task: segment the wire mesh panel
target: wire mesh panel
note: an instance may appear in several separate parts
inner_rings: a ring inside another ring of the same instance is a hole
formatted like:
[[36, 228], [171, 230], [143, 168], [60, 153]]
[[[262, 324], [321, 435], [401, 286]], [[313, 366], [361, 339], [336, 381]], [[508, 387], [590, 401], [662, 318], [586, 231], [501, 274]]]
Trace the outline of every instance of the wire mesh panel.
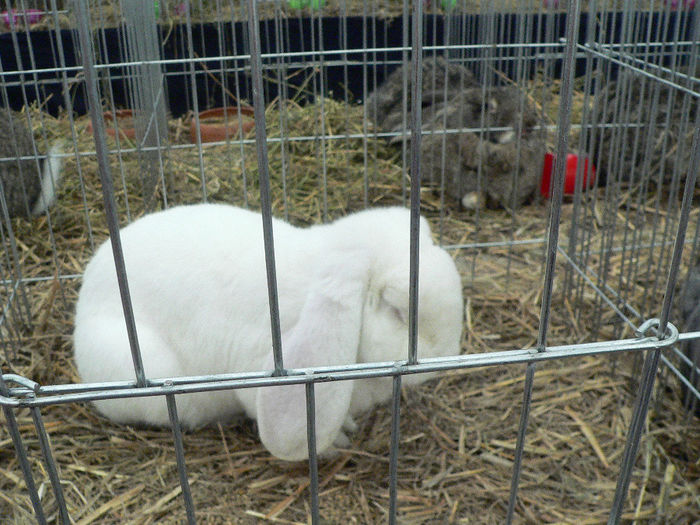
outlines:
[[699, 8], [693, 2], [377, 1], [116, 2], [51, 0], [2, 4], [0, 43], [0, 148], [1, 336], [0, 514], [10, 523], [234, 522], [545, 523], [693, 522], [700, 511], [697, 474], [700, 307], [699, 217], [696, 196], [700, 158]]

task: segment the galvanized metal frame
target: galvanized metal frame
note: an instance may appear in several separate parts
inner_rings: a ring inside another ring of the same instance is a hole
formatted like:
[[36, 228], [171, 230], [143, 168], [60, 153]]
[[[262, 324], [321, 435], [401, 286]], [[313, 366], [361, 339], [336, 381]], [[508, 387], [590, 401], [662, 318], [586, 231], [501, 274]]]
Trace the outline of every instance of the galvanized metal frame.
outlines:
[[[543, 244], [546, 256], [537, 348], [429, 359], [417, 355], [418, 225], [420, 200], [421, 76], [420, 62], [424, 52], [451, 51], [475, 62], [512, 60], [508, 57], [493, 56], [484, 47], [453, 44], [445, 46], [423, 46], [423, 0], [414, 0], [410, 48], [406, 29], [402, 51], [404, 64], [411, 60], [411, 109], [407, 109], [408, 76], [404, 77], [405, 120], [411, 133], [410, 152], [404, 144], [404, 166], [409, 166], [412, 177], [408, 204], [411, 211], [409, 342], [406, 361], [286, 370], [283, 363], [277, 297], [272, 220], [264, 115], [263, 72], [266, 63], [286, 64], [283, 53], [262, 55], [256, 1], [247, 0], [249, 54], [218, 58], [222, 75], [227, 61], [250, 60], [253, 85], [253, 100], [258, 121], [255, 140], [260, 168], [262, 212], [275, 369], [252, 373], [224, 374], [198, 377], [148, 378], [144, 373], [119, 238], [119, 226], [100, 105], [97, 74], [110, 66], [95, 65], [87, 0], [75, 0], [83, 67], [60, 67], [64, 92], [68, 92], [68, 74], [83, 72], [95, 133], [95, 153], [99, 162], [105, 206], [134, 366], [134, 381], [68, 385], [43, 385], [13, 374], [0, 374], [0, 401], [38, 523], [47, 523], [14, 410], [29, 407], [62, 522], [70, 521], [61, 487], [59, 470], [52, 456], [49, 437], [42, 420], [41, 409], [58, 404], [143, 396], [166, 397], [187, 521], [195, 524], [195, 510], [189, 484], [180, 423], [177, 414], [177, 394], [292, 384], [305, 384], [312, 523], [320, 523], [319, 506], [318, 460], [315, 445], [315, 385], [320, 382], [378, 377], [393, 377], [392, 422], [388, 479], [390, 523], [395, 523], [398, 511], [396, 479], [399, 460], [400, 389], [403, 375], [497, 365], [524, 365], [526, 374], [506, 522], [510, 523], [515, 514], [533, 384], [536, 379], [536, 364], [540, 361], [625, 352], [646, 353], [640, 389], [629, 431], [608, 523], [619, 523], [626, 496], [659, 362], [681, 376], [663, 349], [682, 355], [677, 348], [678, 343], [700, 337], [700, 332], [682, 333], [670, 322], [673, 294], [679, 271], [700, 159], [700, 112], [694, 116], [693, 168], [686, 175], [684, 196], [674, 234], [665, 233], [663, 239], [672, 238], [674, 247], [662, 268], [667, 269], [663, 304], [658, 319], [645, 319], [610, 285], [585, 264], [590, 252], [577, 253], [575, 243], [563, 248], [558, 241], [564, 178], [564, 163], [557, 162], [547, 238], [505, 243], [471, 243], [447, 248], [478, 248], [491, 245]], [[648, 78], [655, 86], [666, 85], [687, 97], [700, 98], [700, 90], [658, 77], [659, 67], [649, 63], [654, 43], [649, 43], [642, 60], [634, 52], [635, 43], [618, 45], [595, 42], [590, 31], [583, 45], [578, 39], [580, 0], [568, 0], [566, 37], [563, 42], [525, 44], [563, 58], [564, 66], [558, 128], [557, 159], [564, 159], [570, 127], [572, 84], [575, 59], [583, 57], [587, 60], [587, 81], [595, 61], [613, 64]], [[636, 329], [636, 338], [548, 347], [547, 343], [555, 264], [561, 255], [571, 272], [569, 288], [578, 294], [585, 285], [599, 295], [602, 307], [612, 308], [621, 320]], [[11, 258], [0, 266], [3, 287], [14, 287], [0, 317], [0, 328], [12, 321], [17, 301], [23, 303], [19, 262], [13, 249]], [[327, 59], [346, 63], [347, 50], [312, 49], [297, 56], [311, 56], [322, 64]], [[192, 50], [191, 18], [187, 10], [191, 88], [196, 93], [194, 64], [212, 59], [195, 59]], [[0, 202], [3, 215], [0, 231], [10, 244], [13, 236], [5, 205]], [[365, 37], [365, 63], [391, 49], [371, 46]], [[197, 142], [204, 200], [206, 196], [202, 140]], [[688, 42], [675, 42], [677, 54], [679, 45], [697, 51], [698, 39]], [[321, 140], [348, 140], [348, 133], [331, 136], [321, 133]], [[497, 40], [494, 27], [488, 26], [486, 40]], [[23, 75], [33, 75], [38, 89], [37, 70], [33, 65]], [[618, 248], [604, 243], [599, 252], [610, 253]], [[575, 213], [590, 213], [578, 199]], [[598, 2], [590, 1], [589, 13], [598, 14]], [[645, 248], [632, 242], [633, 248], [622, 245], [622, 251]], [[409, 5], [404, 3], [404, 17], [408, 21]], [[94, 152], [75, 152], [76, 159]], [[155, 66], [168, 61], [155, 60], [146, 62]], [[496, 14], [491, 6], [486, 14], [495, 19]], [[317, 135], [294, 139], [315, 141]], [[696, 396], [700, 395], [686, 379], [686, 384]], [[603, 17], [610, 16], [604, 8], [600, 10]], [[50, 3], [56, 17], [55, 0]], [[0, 331], [0, 342], [6, 343]]]

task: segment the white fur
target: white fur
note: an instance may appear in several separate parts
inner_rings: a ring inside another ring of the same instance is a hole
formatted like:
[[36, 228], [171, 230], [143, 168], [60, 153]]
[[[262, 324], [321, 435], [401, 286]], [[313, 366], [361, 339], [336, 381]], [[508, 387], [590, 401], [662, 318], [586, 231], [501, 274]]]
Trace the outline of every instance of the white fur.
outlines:
[[48, 153], [43, 165], [41, 191], [34, 204], [32, 210], [32, 215], [39, 215], [46, 212], [55, 202], [57, 196], [56, 192], [60, 177], [63, 161], [61, 154], [63, 153], [61, 142], [58, 142], [53, 145]]
[[[141, 352], [147, 377], [153, 378], [264, 370], [272, 369], [271, 332], [260, 214], [221, 204], [202, 204], [175, 208], [145, 216], [120, 231]], [[284, 366], [291, 368], [406, 359], [408, 344], [409, 212], [399, 207], [363, 211], [326, 225], [298, 228], [279, 220], [273, 220]], [[77, 369], [85, 383], [133, 379], [134, 375], [110, 244], [104, 243], [86, 268], [76, 310], [74, 340]], [[262, 442], [273, 455], [292, 461], [307, 458], [304, 385], [189, 394], [177, 396], [179, 419], [189, 429], [244, 413], [257, 420]], [[418, 326], [418, 357], [457, 355], [460, 350], [462, 299], [460, 279], [450, 255], [432, 242], [428, 223], [421, 218]], [[351, 416], [391, 397], [391, 378], [321, 383], [316, 385], [317, 450], [322, 453], [343, 440], [343, 428], [353, 428]], [[98, 410], [113, 420], [126, 423], [170, 424], [164, 397], [148, 397], [95, 402]], [[416, 384], [429, 378], [426, 374], [405, 376], [404, 384]]]

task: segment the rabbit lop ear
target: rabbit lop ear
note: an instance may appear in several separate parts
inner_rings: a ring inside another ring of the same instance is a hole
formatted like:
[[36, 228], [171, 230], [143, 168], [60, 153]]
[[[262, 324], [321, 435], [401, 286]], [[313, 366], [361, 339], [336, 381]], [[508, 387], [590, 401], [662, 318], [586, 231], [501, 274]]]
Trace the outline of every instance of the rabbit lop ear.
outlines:
[[[301, 368], [356, 363], [361, 330], [363, 305], [369, 278], [369, 263], [364, 256], [352, 257], [326, 257], [307, 294], [297, 322], [282, 338], [282, 349], [285, 368]], [[258, 389], [256, 400], [256, 414], [261, 441], [272, 454], [282, 459], [293, 461], [306, 459], [308, 455], [307, 437], [306, 396], [304, 384]], [[338, 437], [349, 410], [353, 387], [353, 381], [334, 381], [315, 385], [316, 448], [319, 454], [330, 448]], [[272, 358], [268, 363], [272, 369]]]

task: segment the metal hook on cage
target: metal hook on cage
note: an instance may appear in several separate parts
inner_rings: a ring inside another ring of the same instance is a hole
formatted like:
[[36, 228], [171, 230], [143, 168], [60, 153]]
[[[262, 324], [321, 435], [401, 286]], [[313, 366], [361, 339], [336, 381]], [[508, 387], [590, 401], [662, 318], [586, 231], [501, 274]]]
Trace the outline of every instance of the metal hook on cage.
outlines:
[[[659, 318], [651, 318], [642, 323], [635, 331], [635, 337], [640, 338], [654, 336], [659, 339], [659, 347], [671, 346], [677, 342], [679, 338], [679, 330], [673, 323], [669, 322], [666, 323], [666, 329], [663, 336], [659, 336], [658, 332], [661, 322]], [[648, 333], [650, 329], [654, 329], [654, 333], [648, 336]]]
[[36, 394], [40, 392], [41, 385], [33, 380], [29, 379], [17, 374], [3, 374], [2, 377], [5, 383], [15, 383], [21, 386], [29, 389]]

